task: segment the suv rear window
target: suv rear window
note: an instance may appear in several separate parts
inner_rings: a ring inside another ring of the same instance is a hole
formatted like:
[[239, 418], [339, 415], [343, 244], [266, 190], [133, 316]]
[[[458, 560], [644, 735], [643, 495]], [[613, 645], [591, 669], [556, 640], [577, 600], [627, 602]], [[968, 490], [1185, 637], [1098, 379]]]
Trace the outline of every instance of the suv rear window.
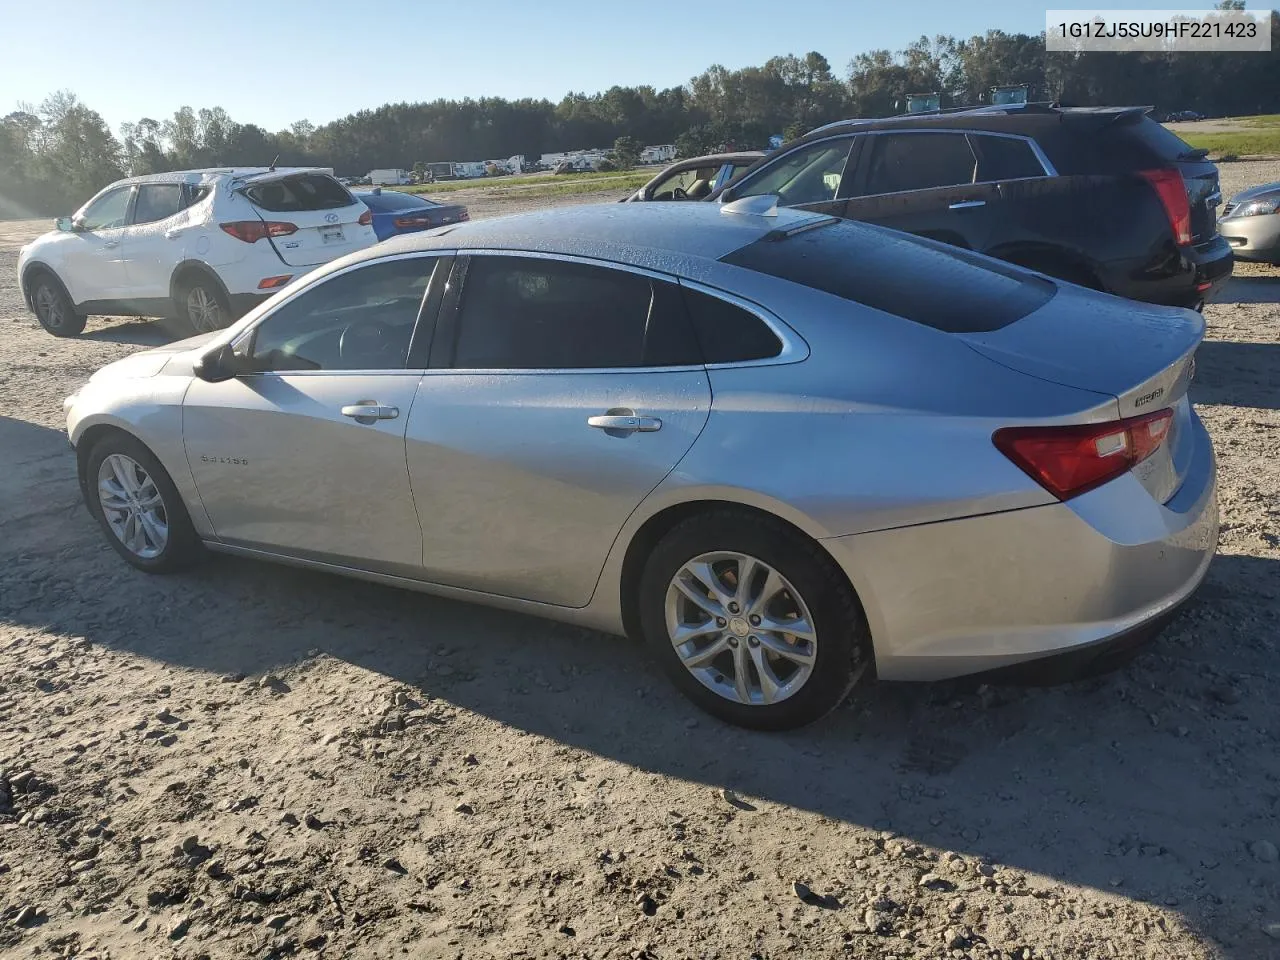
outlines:
[[788, 280], [949, 333], [987, 332], [1009, 325], [1039, 308], [1054, 296], [1056, 289], [1051, 282], [987, 260], [960, 249], [867, 224], [840, 221], [775, 240], [767, 236], [721, 258], [723, 262]]
[[294, 212], [333, 209], [352, 205], [355, 201], [351, 193], [334, 178], [323, 174], [300, 174], [249, 185], [244, 192], [251, 201], [262, 209], [272, 212]]

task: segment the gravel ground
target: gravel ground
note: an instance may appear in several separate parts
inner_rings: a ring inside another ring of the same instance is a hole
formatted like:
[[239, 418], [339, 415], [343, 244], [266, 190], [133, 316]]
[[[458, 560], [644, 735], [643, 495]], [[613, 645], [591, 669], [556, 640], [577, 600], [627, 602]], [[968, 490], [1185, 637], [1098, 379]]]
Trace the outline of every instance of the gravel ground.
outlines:
[[[1131, 665], [1106, 677], [1057, 688], [986, 688], [971, 684], [875, 685], [825, 723], [772, 737], [721, 726], [675, 695], [636, 645], [558, 625], [307, 572], [220, 558], [191, 574], [160, 579], [132, 571], [111, 552], [82, 506], [62, 432], [61, 399], [98, 366], [166, 338], [156, 323], [95, 318], [81, 340], [54, 341], [21, 309], [13, 274], [17, 248], [45, 224], [0, 223], [0, 755], [0, 955], [56, 957], [620, 957], [1121, 958], [1280, 958], [1280, 767], [1276, 648], [1280, 593], [1280, 269], [1244, 267], [1213, 306], [1194, 391], [1220, 454], [1223, 524], [1219, 556], [1198, 599]], [[1223, 165], [1224, 193], [1280, 177], [1280, 163]]]

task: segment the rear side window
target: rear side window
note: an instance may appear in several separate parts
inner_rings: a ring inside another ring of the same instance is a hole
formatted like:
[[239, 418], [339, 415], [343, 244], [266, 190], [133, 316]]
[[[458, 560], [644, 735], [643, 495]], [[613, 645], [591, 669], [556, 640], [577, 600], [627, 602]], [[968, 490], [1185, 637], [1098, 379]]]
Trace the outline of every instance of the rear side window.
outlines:
[[784, 279], [947, 332], [958, 333], [991, 331], [1008, 325], [1036, 310], [1053, 297], [1056, 289], [1051, 282], [955, 248], [866, 224], [841, 221], [774, 241], [762, 238], [722, 258], [723, 262]]
[[988, 135], [970, 135], [970, 143], [977, 155], [977, 167], [976, 182], [991, 182], [1046, 176], [1045, 171], [1029, 144], [1021, 139]]
[[169, 184], [143, 184], [139, 186], [136, 196], [133, 223], [139, 225], [160, 221], [177, 214], [182, 206], [183, 185], [176, 183]]
[[720, 298], [685, 287], [682, 294], [705, 362], [711, 364], [744, 362], [775, 357], [781, 352], [782, 344], [779, 338], [763, 320], [751, 312]]
[[541, 258], [478, 255], [469, 264], [462, 294], [454, 367], [468, 369], [567, 369], [686, 365], [701, 363], [677, 287], [623, 270]]
[[300, 212], [339, 208], [349, 206], [355, 202], [350, 192], [332, 177], [321, 174], [301, 174], [249, 185], [244, 191], [246, 196], [259, 207], [270, 212]]
[[945, 187], [973, 183], [976, 160], [965, 135], [957, 133], [906, 133], [895, 135], [880, 135], [872, 137], [872, 151], [865, 194], [872, 195]]

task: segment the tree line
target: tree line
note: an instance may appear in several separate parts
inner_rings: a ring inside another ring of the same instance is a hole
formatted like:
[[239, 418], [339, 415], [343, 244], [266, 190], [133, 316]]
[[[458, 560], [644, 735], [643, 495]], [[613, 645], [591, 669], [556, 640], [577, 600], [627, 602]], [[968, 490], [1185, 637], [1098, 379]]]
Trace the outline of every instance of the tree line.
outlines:
[[1213, 117], [1280, 112], [1280, 14], [1271, 14], [1271, 53], [1046, 53], [1044, 35], [1009, 34], [996, 30], [962, 40], [946, 36], [922, 37], [900, 52], [878, 50], [856, 56], [839, 77], [820, 52], [773, 57], [763, 65], [731, 70], [716, 64], [682, 86], [663, 89], [615, 86], [600, 94], [570, 93], [560, 100], [487, 98], [386, 104], [317, 126], [303, 119], [275, 133], [234, 119], [222, 108], [183, 108], [167, 119], [142, 118], [122, 125], [117, 137], [99, 114], [68, 91], [57, 92], [37, 106], [24, 105], [0, 120], [0, 217], [67, 213], [111, 180], [128, 175], [222, 165], [310, 164], [333, 167], [339, 175], [359, 176], [377, 167], [411, 168], [424, 161], [492, 159], [608, 145], [625, 136], [640, 144], [676, 143], [682, 157], [724, 148], [762, 148], [774, 134], [790, 139], [821, 124], [845, 118], [886, 116], [903, 111], [907, 93], [938, 91], [943, 106], [979, 103], [993, 85], [1027, 83], [1031, 98], [1083, 105], [1152, 104], [1158, 113], [1192, 109]]

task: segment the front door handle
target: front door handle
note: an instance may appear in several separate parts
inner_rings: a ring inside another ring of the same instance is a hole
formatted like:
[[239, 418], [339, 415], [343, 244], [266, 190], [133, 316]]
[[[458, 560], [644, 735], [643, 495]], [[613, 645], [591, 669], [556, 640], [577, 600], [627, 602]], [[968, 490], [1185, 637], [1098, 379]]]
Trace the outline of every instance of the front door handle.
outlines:
[[370, 424], [380, 420], [392, 420], [398, 418], [399, 414], [398, 407], [381, 405], [373, 401], [362, 401], [355, 404], [343, 406], [340, 411], [342, 415], [353, 419], [362, 424]]
[[105, 239], [103, 243], [104, 248], [114, 248], [119, 246], [119, 239]]
[[948, 209], [952, 210], [967, 209], [981, 207], [986, 205], [986, 200], [968, 200], [953, 203], [949, 205]]
[[654, 432], [661, 429], [662, 421], [656, 417], [639, 416], [632, 412], [625, 413], [611, 413], [589, 417], [587, 422], [590, 427], [604, 430], [611, 433], [626, 434], [637, 432]]

